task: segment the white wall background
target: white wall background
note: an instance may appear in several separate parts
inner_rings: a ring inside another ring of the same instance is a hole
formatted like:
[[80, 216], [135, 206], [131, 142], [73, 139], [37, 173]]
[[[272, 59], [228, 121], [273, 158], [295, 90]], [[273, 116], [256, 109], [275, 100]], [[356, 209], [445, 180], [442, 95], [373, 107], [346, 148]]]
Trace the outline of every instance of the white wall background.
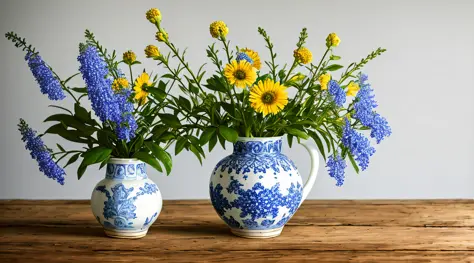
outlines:
[[[263, 57], [267, 57], [263, 41], [257, 32], [257, 26], [265, 27], [274, 41], [279, 63], [291, 62], [293, 50], [301, 27], [307, 27], [309, 34], [308, 46], [317, 58], [323, 53], [325, 36], [331, 32], [337, 32], [343, 41], [336, 51], [345, 64], [358, 60], [380, 45], [389, 51], [365, 68], [375, 89], [380, 111], [390, 121], [394, 135], [376, 147], [377, 151], [368, 170], [358, 176], [348, 168], [345, 185], [338, 188], [322, 166], [309, 198], [322, 199], [410, 198], [470, 198], [474, 196], [474, 15], [474, 1], [432, 1], [395, 0], [391, 1], [254, 1], [250, 0], [232, 1], [207, 0], [193, 1], [61, 1], [7, 0], [0, 3], [0, 32], [16, 31], [37, 48], [43, 57], [63, 77], [77, 72], [78, 43], [84, 40], [83, 33], [86, 28], [92, 30], [104, 45], [121, 53], [129, 49], [136, 51], [146, 67], [160, 73], [164, 71], [145, 59], [142, 50], [148, 44], [154, 43], [154, 28], [143, 15], [151, 7], [159, 7], [163, 14], [163, 24], [176, 45], [189, 48], [187, 57], [194, 69], [207, 60], [205, 49], [213, 41], [208, 32], [209, 23], [215, 20], [225, 20], [230, 29], [229, 38], [236, 44], [258, 50]], [[2, 37], [0, 41], [1, 118], [0, 149], [0, 199], [88, 199], [94, 185], [105, 175], [96, 168], [89, 168], [81, 181], [76, 179], [76, 166], [67, 167], [66, 185], [62, 186], [42, 175], [24, 147], [16, 126], [20, 117], [24, 118], [36, 129], [42, 131], [49, 126], [41, 121], [56, 111], [46, 106], [51, 102], [41, 94], [23, 58], [24, 53]], [[151, 178], [158, 183], [165, 199], [183, 199], [208, 198], [208, 178], [215, 164], [230, 151], [230, 144], [227, 151], [219, 149], [212, 152], [201, 166], [192, 154], [186, 152], [174, 158], [174, 169], [171, 176], [167, 177], [149, 169]], [[285, 151], [295, 162], [304, 176], [309, 172], [309, 158], [303, 148], [299, 145]], [[53, 146], [57, 139], [49, 137], [46, 142]], [[64, 100], [64, 105], [72, 105], [69, 100]]]

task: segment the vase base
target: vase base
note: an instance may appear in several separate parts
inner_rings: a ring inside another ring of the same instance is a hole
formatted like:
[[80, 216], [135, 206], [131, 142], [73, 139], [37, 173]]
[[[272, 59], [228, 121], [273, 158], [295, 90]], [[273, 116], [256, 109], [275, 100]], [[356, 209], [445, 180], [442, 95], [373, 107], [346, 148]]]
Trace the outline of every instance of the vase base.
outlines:
[[137, 239], [142, 238], [147, 235], [148, 229], [146, 229], [142, 231], [134, 231], [118, 230], [104, 229], [105, 234], [109, 237], [115, 238], [126, 239]]
[[253, 238], [257, 239], [272, 238], [276, 237], [280, 235], [283, 229], [283, 227], [274, 229], [266, 230], [256, 230], [236, 229], [231, 229], [231, 231], [234, 235], [245, 238]]

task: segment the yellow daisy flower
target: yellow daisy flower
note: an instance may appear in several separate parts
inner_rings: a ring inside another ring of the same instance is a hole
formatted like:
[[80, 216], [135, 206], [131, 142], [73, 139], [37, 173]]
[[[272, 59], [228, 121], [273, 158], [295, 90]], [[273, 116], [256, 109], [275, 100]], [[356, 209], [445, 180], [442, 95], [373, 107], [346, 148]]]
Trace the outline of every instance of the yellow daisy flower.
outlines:
[[123, 53], [123, 60], [126, 64], [130, 65], [134, 62], [136, 61], [136, 54], [132, 51], [130, 50]]
[[361, 89], [360, 88], [358, 84], [354, 82], [350, 82], [348, 86], [347, 87], [346, 95], [349, 96], [356, 96], [357, 92]]
[[301, 48], [294, 50], [294, 57], [297, 61], [302, 63], [303, 64], [307, 64], [311, 62], [312, 60], [312, 55], [311, 51], [307, 48], [305, 47], [301, 47]]
[[153, 84], [150, 80], [149, 75], [145, 72], [144, 72], [135, 80], [134, 85], [135, 96], [134, 97], [139, 103], [139, 105], [142, 105], [147, 102], [147, 97], [149, 93], [145, 89]]
[[250, 49], [246, 48], [242, 49], [241, 48], [241, 52], [243, 52], [247, 54], [252, 60], [253, 62], [252, 66], [258, 70], [262, 69], [261, 68], [261, 61], [259, 56], [258, 53]]
[[222, 21], [216, 21], [210, 24], [210, 33], [213, 38], [224, 37], [228, 34], [229, 30], [225, 23]]
[[328, 73], [320, 75], [319, 79], [318, 79], [321, 85], [321, 90], [327, 90], [327, 85], [328, 83], [331, 79], [331, 75]]
[[127, 88], [129, 84], [128, 80], [124, 78], [118, 78], [114, 80], [112, 84], [112, 88], [114, 91], [118, 91], [123, 88]]
[[144, 51], [147, 58], [154, 58], [160, 56], [159, 48], [153, 45], [148, 45], [145, 49]]
[[251, 64], [248, 61], [242, 60], [238, 62], [234, 60], [229, 64], [227, 64], [224, 70], [224, 76], [228, 79], [229, 83], [238, 87], [243, 88], [250, 86], [256, 81], [257, 75]]
[[338, 46], [340, 42], [340, 38], [338, 37], [336, 33], [330, 33], [327, 38], [326, 41], [326, 45], [328, 48], [332, 46], [332, 47], [336, 47]]
[[287, 105], [288, 101], [288, 95], [285, 87], [278, 82], [275, 83], [272, 79], [267, 79], [264, 81], [260, 80], [257, 84], [253, 86], [250, 92], [249, 99], [252, 107], [258, 112], [262, 113], [264, 116], [268, 114], [275, 114], [279, 112]]
[[154, 24], [161, 21], [161, 12], [156, 8], [150, 8], [146, 13], [146, 17], [150, 22]]

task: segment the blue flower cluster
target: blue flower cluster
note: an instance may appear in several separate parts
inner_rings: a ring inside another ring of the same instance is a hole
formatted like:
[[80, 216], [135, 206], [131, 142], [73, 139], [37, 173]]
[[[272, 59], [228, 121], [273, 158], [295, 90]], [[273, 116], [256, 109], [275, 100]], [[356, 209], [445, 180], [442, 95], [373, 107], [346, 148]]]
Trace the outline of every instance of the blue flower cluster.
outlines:
[[343, 105], [346, 101], [346, 95], [344, 91], [335, 80], [330, 80], [328, 84], [328, 91], [331, 95], [335, 103], [338, 107], [342, 107]]
[[133, 110], [133, 103], [128, 100], [131, 90], [116, 93], [111, 89], [112, 80], [107, 78], [108, 70], [106, 63], [100, 56], [95, 47], [87, 46], [79, 55], [78, 60], [81, 65], [79, 69], [82, 74], [87, 86], [88, 95], [92, 105], [93, 110], [102, 122], [110, 121], [116, 124], [116, 133], [119, 139], [128, 141], [135, 136], [135, 132], [137, 128], [136, 122], [132, 114]]
[[347, 166], [345, 160], [341, 157], [339, 153], [335, 154], [328, 157], [326, 168], [327, 166], [329, 174], [332, 178], [336, 179], [336, 186], [342, 186], [344, 182], [345, 176], [345, 169]]
[[343, 145], [348, 148], [354, 156], [360, 167], [364, 170], [368, 167], [370, 157], [375, 153], [375, 149], [371, 146], [369, 140], [365, 136], [351, 128], [350, 122], [346, 117], [345, 121], [345, 125], [343, 129], [342, 140]]
[[357, 94], [356, 98], [356, 102], [354, 104], [354, 113], [353, 117], [359, 120], [364, 126], [368, 127], [372, 130], [371, 137], [376, 139], [377, 143], [379, 143], [386, 137], [391, 136], [391, 129], [386, 119], [379, 114], [373, 111], [378, 106], [370, 84], [367, 83], [368, 77], [364, 74], [359, 74], [359, 84], [361, 88]]
[[251, 64], [253, 64], [253, 61], [246, 53], [242, 52], [238, 52], [236, 57], [236, 61], [238, 62], [242, 60], [246, 60], [247, 61]]
[[28, 62], [28, 65], [33, 75], [40, 87], [40, 89], [43, 94], [47, 94], [50, 100], [61, 100], [65, 98], [65, 95], [63, 91], [59, 80], [56, 78], [51, 70], [42, 59], [40, 55], [29, 52], [24, 59]]
[[35, 131], [29, 127], [23, 119], [20, 119], [19, 130], [22, 136], [22, 141], [26, 142], [26, 149], [30, 150], [31, 157], [37, 161], [39, 166], [39, 170], [45, 174], [49, 178], [55, 180], [62, 185], [64, 184], [64, 177], [65, 173], [63, 169], [54, 161], [49, 149], [45, 145], [41, 138], [37, 136]]

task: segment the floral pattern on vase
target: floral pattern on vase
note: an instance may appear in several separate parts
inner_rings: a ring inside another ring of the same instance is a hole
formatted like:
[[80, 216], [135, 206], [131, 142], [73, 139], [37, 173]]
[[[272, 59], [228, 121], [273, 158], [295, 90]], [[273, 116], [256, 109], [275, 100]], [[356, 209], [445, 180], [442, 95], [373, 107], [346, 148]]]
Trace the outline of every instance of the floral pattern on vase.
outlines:
[[234, 145], [234, 152], [220, 161], [216, 166], [211, 176], [209, 190], [212, 204], [218, 214], [233, 231], [253, 231], [257, 232], [279, 230], [287, 223], [297, 210], [304, 198], [304, 191], [302, 180], [295, 165], [288, 157], [281, 153], [282, 141], [280, 137], [271, 138], [240, 138]]
[[136, 238], [144, 236], [150, 227], [157, 218], [162, 208], [162, 201], [161, 194], [156, 184], [147, 177], [144, 163], [134, 159], [113, 159], [113, 157], [107, 165], [106, 178], [99, 182], [92, 193], [91, 203], [93, 212], [97, 219], [104, 227], [107, 235], [115, 237], [128, 238]]

